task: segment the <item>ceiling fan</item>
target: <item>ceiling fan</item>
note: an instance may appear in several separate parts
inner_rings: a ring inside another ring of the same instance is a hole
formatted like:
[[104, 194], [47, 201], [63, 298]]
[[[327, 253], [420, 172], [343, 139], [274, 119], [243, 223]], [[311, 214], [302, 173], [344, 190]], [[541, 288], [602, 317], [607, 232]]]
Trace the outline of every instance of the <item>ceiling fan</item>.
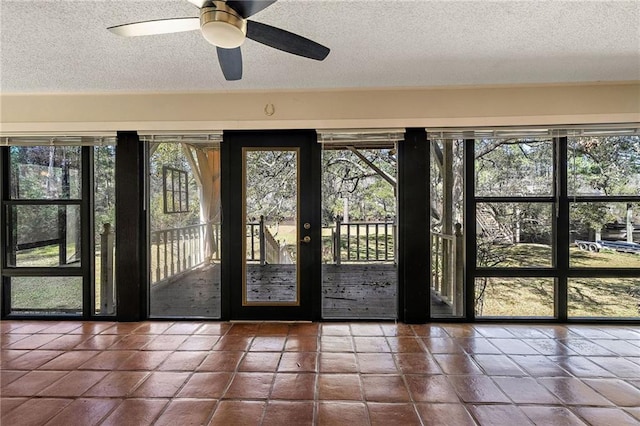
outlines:
[[187, 0], [200, 9], [200, 17], [192, 17], [164, 19], [137, 22], [110, 27], [107, 29], [116, 34], [127, 37], [182, 32], [200, 30], [204, 38], [217, 48], [217, 53], [220, 65], [226, 80], [240, 80], [242, 76], [242, 57], [240, 47], [246, 38], [248, 38], [276, 49], [300, 56], [321, 61], [325, 59], [330, 52], [329, 48], [299, 35], [265, 24], [247, 19], [276, 2], [278, 0]]

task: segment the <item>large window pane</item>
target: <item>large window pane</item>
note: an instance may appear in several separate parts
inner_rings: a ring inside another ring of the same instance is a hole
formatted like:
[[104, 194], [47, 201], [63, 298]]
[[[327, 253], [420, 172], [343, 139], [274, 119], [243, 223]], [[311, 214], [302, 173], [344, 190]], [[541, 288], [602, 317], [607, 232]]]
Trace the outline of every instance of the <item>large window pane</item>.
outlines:
[[495, 203], [478, 203], [476, 212], [477, 228], [477, 267], [553, 267], [552, 232], [552, 205], [548, 203]]
[[640, 203], [602, 202], [576, 202], [570, 204], [570, 266], [587, 268], [592, 267], [619, 268], [640, 268]]
[[[430, 225], [431, 259], [430, 290], [431, 316], [439, 318], [464, 316], [464, 239], [462, 233], [464, 206], [464, 144], [462, 140], [446, 139], [442, 140], [431, 140], [430, 171]], [[461, 232], [456, 235], [456, 228]]]
[[[149, 167], [150, 244], [149, 248], [150, 264], [150, 286], [149, 291], [150, 317], [187, 317], [220, 318], [220, 226], [222, 215], [220, 200], [220, 149], [217, 143], [194, 145], [182, 142], [152, 143]], [[180, 175], [186, 180], [183, 187], [189, 194], [179, 211], [168, 213], [165, 208], [166, 192], [162, 173], [165, 166], [184, 172]]]
[[475, 309], [476, 317], [554, 317], [554, 298], [555, 278], [513, 277], [498, 278], [494, 277], [483, 277], [475, 279]]
[[243, 203], [246, 259], [243, 268], [243, 305], [300, 305], [297, 251], [301, 233], [298, 228], [299, 196], [298, 190], [299, 172], [299, 149], [278, 149], [243, 148], [243, 193], [244, 199]]
[[53, 277], [10, 277], [11, 303], [11, 313], [18, 314], [82, 314], [82, 277]]
[[476, 196], [553, 196], [553, 145], [551, 140], [503, 139], [477, 139], [475, 143], [475, 171], [476, 185], [475, 192]]
[[115, 146], [99, 146], [94, 148], [94, 184], [95, 192], [94, 196], [95, 238], [95, 313], [101, 315], [115, 315], [115, 309], [114, 265], [115, 253]]
[[81, 258], [80, 247], [81, 236], [80, 231], [80, 205], [16, 205], [8, 207], [10, 230], [9, 247], [7, 247], [7, 266], [24, 267], [47, 267], [68, 266], [79, 267]]
[[576, 278], [568, 280], [568, 317], [628, 318], [640, 318], [640, 278]]
[[396, 214], [396, 194], [395, 183], [397, 168], [397, 157], [394, 143], [390, 141], [388, 146], [375, 149], [337, 147], [329, 144], [325, 145], [322, 154], [322, 221], [323, 225], [322, 240], [323, 245], [322, 260], [322, 318], [396, 319], [397, 315]]
[[81, 199], [81, 147], [75, 146], [39, 146], [31, 147], [11, 146], [10, 151], [10, 199]]
[[604, 196], [627, 195], [640, 195], [640, 136], [613, 136], [609, 137], [573, 137], [568, 139], [568, 155], [569, 195], [600, 195]]

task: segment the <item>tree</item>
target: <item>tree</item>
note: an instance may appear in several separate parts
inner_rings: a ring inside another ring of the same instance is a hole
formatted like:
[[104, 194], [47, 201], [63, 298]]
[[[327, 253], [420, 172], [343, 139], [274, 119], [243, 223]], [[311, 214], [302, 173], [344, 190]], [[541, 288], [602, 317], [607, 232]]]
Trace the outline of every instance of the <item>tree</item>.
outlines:
[[[323, 167], [322, 188], [323, 194], [322, 213], [323, 223], [328, 224], [333, 222], [337, 216], [345, 217], [345, 205], [347, 206], [350, 221], [357, 220], [364, 221], [385, 220], [396, 216], [396, 201], [395, 186], [357, 155], [348, 149], [324, 149], [323, 154]], [[383, 148], [385, 149], [359, 149], [358, 153], [382, 172], [393, 182], [395, 182], [397, 164], [396, 149]]]

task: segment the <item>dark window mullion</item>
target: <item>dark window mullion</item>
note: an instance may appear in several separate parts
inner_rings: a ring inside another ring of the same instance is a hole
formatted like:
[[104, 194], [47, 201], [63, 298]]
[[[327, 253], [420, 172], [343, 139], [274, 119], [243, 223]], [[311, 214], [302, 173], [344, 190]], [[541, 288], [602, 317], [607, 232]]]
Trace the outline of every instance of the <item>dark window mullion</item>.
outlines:
[[568, 296], [567, 282], [569, 267], [569, 238], [570, 230], [568, 188], [568, 172], [567, 168], [568, 158], [568, 137], [554, 138], [556, 150], [556, 176], [557, 182], [556, 187], [558, 192], [557, 197], [558, 203], [557, 207], [556, 230], [556, 263], [557, 273], [555, 303], [555, 311], [557, 320], [561, 322], [567, 322]]
[[12, 200], [4, 200], [2, 204], [9, 205], [55, 205], [53, 206], [62, 205], [82, 205], [82, 199], [14, 199]]
[[3, 269], [3, 275], [11, 277], [12, 276], [18, 277], [19, 276], [40, 277], [57, 276], [84, 276], [84, 270], [79, 267], [10, 267]]
[[520, 197], [516, 196], [512, 197], [504, 196], [483, 196], [481, 197], [476, 197], [475, 200], [476, 203], [554, 203], [556, 200], [556, 198], [552, 196], [532, 196]]
[[0, 317], [3, 318], [10, 312], [10, 302], [11, 298], [9, 278], [4, 276], [4, 270], [7, 264], [6, 254], [6, 244], [8, 236], [7, 221], [7, 209], [5, 199], [9, 197], [9, 147], [0, 147], [0, 168], [1, 172], [0, 179], [0, 239], [3, 243], [0, 246], [0, 288], [2, 299], [2, 305], [0, 308]]
[[82, 200], [80, 213], [81, 219], [80, 231], [81, 233], [81, 262], [83, 273], [83, 289], [82, 293], [83, 297], [83, 317], [88, 318], [95, 314], [95, 272], [95, 253], [94, 218], [93, 210], [94, 202], [94, 148], [86, 146], [82, 148], [82, 177], [81, 188]]
[[464, 180], [464, 197], [465, 201], [464, 206], [464, 228], [466, 266], [465, 283], [465, 296], [466, 318], [470, 321], [475, 321], [475, 280], [477, 276], [477, 230], [476, 215], [477, 203], [475, 193], [475, 139], [464, 139], [464, 165], [465, 169]]
[[598, 202], [640, 202], [640, 196], [567, 196], [570, 202], [582, 203], [591, 202], [591, 203]]
[[547, 268], [536, 268], [514, 267], [476, 267], [476, 275], [479, 277], [510, 277], [519, 278], [534, 277], [554, 277], [557, 275], [556, 268], [551, 267]]

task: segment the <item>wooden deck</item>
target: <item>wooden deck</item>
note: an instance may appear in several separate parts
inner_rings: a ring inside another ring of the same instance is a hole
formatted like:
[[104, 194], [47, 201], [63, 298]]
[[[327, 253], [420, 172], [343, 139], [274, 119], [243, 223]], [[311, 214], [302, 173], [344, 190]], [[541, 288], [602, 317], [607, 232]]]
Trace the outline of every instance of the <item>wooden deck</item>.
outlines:
[[[322, 264], [323, 281], [322, 286], [322, 316], [326, 319], [397, 319], [397, 279], [396, 266], [392, 264], [372, 264]], [[216, 264], [200, 267], [151, 287], [150, 312], [152, 317], [187, 317], [220, 318], [220, 265]], [[248, 293], [251, 301], [286, 301], [295, 300], [295, 290], [294, 281], [295, 267], [291, 265], [248, 265]], [[451, 314], [450, 307], [432, 295], [432, 316], [446, 316]]]
[[204, 265], [171, 278], [158, 284], [152, 285], [150, 297], [150, 316], [155, 317], [187, 317], [220, 318], [220, 264], [212, 264]]
[[371, 319], [397, 319], [397, 267], [393, 264], [344, 264], [340, 265], [324, 264], [322, 270], [323, 274], [322, 295], [322, 312], [323, 318], [332, 319], [342, 318]]

